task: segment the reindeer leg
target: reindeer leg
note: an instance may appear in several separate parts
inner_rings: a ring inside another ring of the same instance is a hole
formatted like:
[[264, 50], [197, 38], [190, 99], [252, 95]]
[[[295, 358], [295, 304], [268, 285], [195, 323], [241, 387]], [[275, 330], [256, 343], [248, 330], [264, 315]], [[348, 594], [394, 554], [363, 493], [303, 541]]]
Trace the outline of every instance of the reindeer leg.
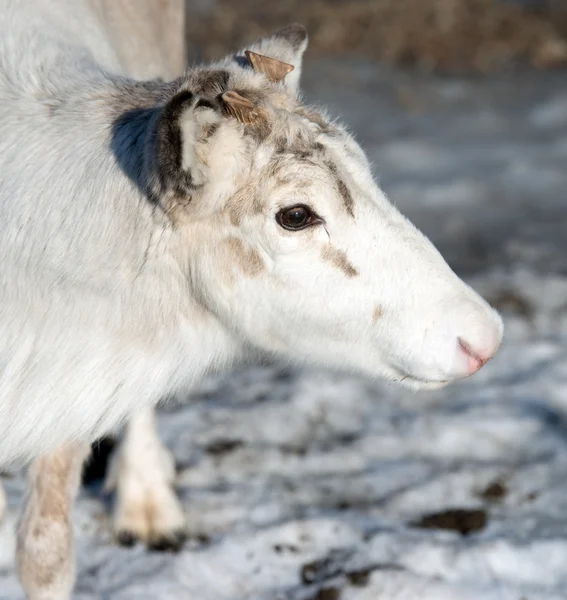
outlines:
[[118, 542], [124, 545], [132, 545], [137, 540], [144, 541], [150, 548], [161, 550], [178, 550], [182, 545], [186, 537], [186, 523], [183, 509], [173, 487], [175, 475], [175, 467], [173, 457], [159, 439], [155, 427], [155, 415], [153, 409], [147, 409], [131, 419], [120, 447], [113, 461], [107, 481], [106, 489], [116, 489], [116, 498], [113, 518], [114, 528]]
[[73, 505], [79, 488], [82, 466], [89, 450], [89, 445], [80, 443], [72, 443], [35, 460], [30, 467], [28, 475], [28, 484], [25, 503], [17, 534], [17, 554], [16, 558], [19, 577], [28, 600], [67, 600], [71, 597], [74, 580], [73, 535], [71, 516]]

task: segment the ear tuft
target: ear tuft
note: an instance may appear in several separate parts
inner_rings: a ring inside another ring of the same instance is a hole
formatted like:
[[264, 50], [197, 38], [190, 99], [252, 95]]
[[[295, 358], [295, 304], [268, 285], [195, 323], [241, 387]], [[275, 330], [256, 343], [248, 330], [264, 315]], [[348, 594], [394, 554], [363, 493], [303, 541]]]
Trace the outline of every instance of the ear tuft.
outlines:
[[221, 104], [218, 100], [200, 97], [187, 90], [182, 90], [175, 95], [161, 110], [156, 122], [153, 148], [151, 153], [153, 157], [148, 165], [149, 175], [150, 193], [159, 198], [165, 193], [172, 192], [178, 197], [190, 197], [193, 191], [205, 183], [207, 176], [207, 167], [200, 158], [199, 146], [207, 143], [208, 138], [215, 134], [222, 118], [221, 111]]
[[284, 38], [294, 50], [303, 52], [305, 49], [307, 44], [308, 36], [307, 32], [304, 26], [298, 23], [293, 23], [275, 32], [273, 36], [275, 38]]

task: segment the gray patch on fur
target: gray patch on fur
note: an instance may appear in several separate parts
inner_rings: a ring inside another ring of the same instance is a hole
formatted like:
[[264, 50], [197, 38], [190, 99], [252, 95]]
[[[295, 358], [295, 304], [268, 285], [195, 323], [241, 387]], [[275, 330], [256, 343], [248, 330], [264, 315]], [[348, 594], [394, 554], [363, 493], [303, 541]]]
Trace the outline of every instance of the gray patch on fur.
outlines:
[[333, 175], [338, 189], [339, 193], [343, 199], [343, 202], [346, 209], [350, 216], [354, 217], [354, 201], [352, 196], [348, 188], [340, 176], [337, 168], [335, 164], [329, 161], [325, 163]]

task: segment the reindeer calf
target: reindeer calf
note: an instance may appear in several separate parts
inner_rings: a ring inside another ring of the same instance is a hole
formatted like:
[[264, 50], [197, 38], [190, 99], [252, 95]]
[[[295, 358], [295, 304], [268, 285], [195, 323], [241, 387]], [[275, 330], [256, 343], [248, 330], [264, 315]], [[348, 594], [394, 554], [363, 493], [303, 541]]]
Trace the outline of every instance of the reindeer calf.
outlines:
[[182, 513], [171, 488], [172, 464], [152, 429], [151, 407], [165, 396], [182, 393], [210, 370], [223, 370], [261, 355], [303, 364], [336, 367], [422, 389], [434, 389], [475, 372], [499, 349], [503, 325], [498, 315], [452, 272], [431, 243], [390, 204], [374, 180], [364, 153], [349, 133], [319, 110], [302, 105], [297, 89], [307, 37], [302, 26], [290, 26], [215, 64], [192, 69], [174, 80], [182, 65], [183, 0], [161, 2], [118, 0], [8, 0], [0, 16], [0, 297], [0, 465], [16, 460], [35, 460], [29, 471], [29, 490], [18, 536], [18, 567], [28, 599], [64, 600], [71, 595], [73, 576], [70, 513], [88, 443], [137, 413], [118, 456], [114, 480], [119, 489], [116, 518], [119, 530], [150, 540], [182, 530]]

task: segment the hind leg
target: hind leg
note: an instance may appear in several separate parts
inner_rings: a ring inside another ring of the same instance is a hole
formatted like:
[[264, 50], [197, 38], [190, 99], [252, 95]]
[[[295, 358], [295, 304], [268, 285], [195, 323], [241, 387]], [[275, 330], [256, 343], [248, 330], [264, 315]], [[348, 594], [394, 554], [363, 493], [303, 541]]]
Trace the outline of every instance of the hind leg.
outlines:
[[181, 547], [186, 537], [186, 524], [184, 512], [173, 487], [175, 475], [175, 467], [173, 457], [159, 439], [155, 426], [155, 415], [153, 409], [147, 409], [130, 420], [123, 440], [112, 463], [107, 482], [107, 489], [116, 489], [116, 497], [113, 518], [114, 529], [118, 542], [124, 545], [132, 545], [139, 539], [153, 549], [176, 550]]
[[61, 448], [56, 451], [35, 460], [29, 468], [26, 498], [23, 512], [18, 529], [16, 559], [19, 578], [28, 600], [67, 600], [71, 598], [74, 579], [73, 534], [71, 517], [73, 505], [80, 485], [80, 477], [83, 463], [88, 453], [89, 445], [74, 443]]

